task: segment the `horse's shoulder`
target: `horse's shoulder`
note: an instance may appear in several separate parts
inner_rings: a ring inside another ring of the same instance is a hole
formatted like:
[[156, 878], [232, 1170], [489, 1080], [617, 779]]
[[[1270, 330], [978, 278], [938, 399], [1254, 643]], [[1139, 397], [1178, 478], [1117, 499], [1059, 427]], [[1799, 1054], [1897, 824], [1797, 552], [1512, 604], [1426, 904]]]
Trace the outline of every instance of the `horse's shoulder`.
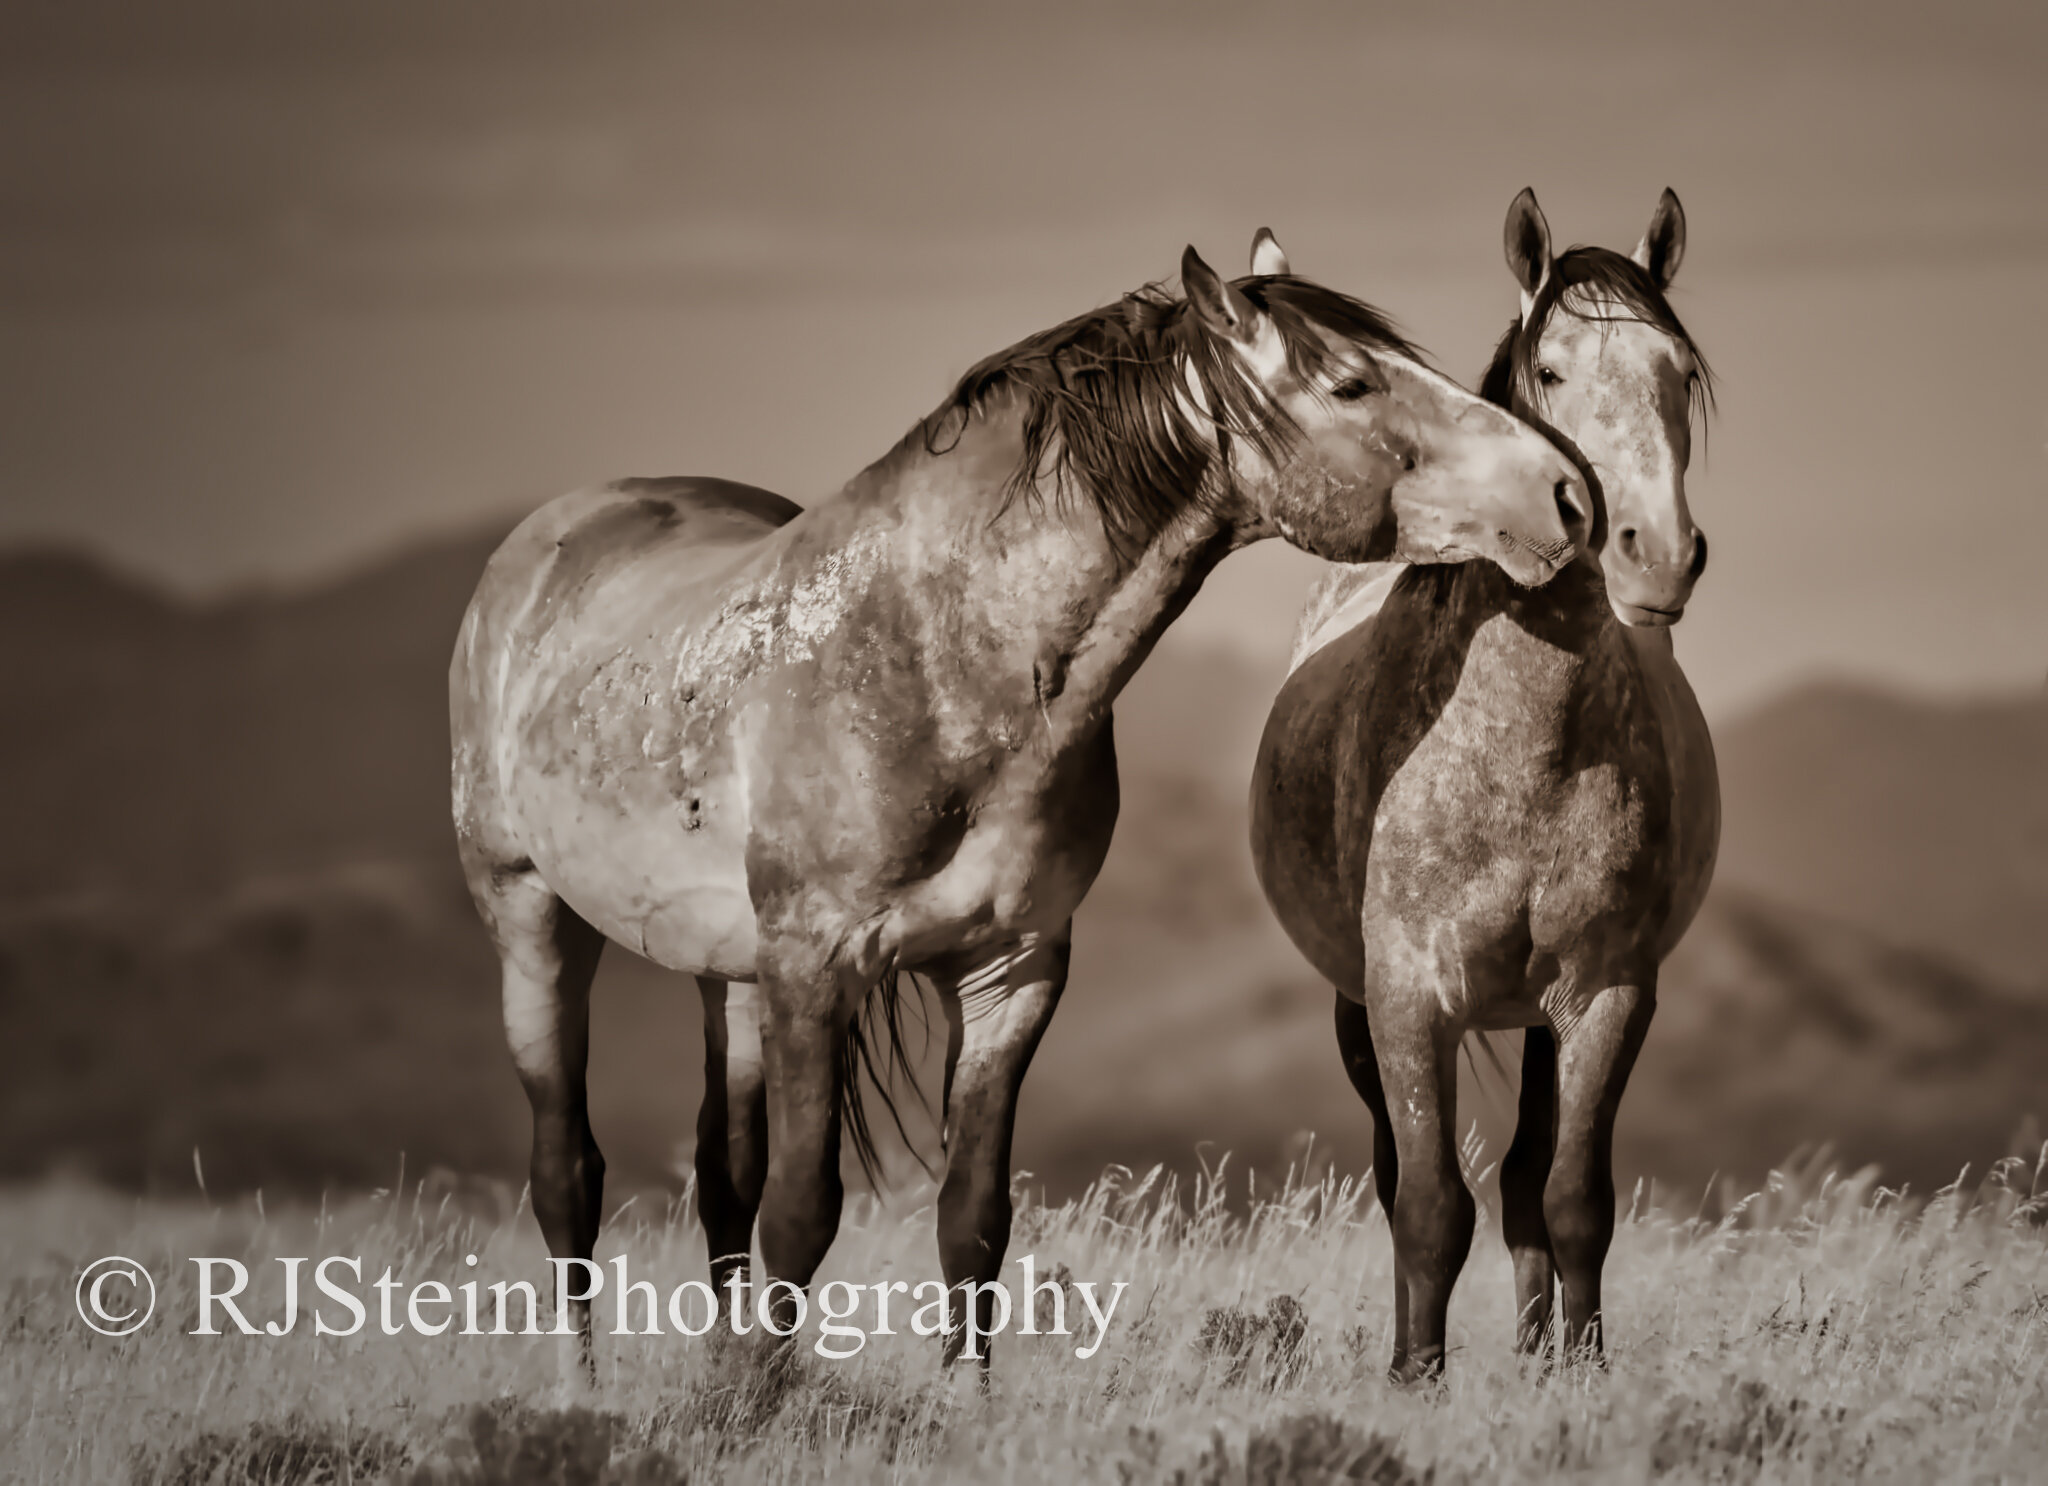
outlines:
[[1319, 650], [1377, 615], [1409, 564], [1399, 562], [1334, 565], [1314, 584], [1297, 625], [1289, 665], [1290, 675]]

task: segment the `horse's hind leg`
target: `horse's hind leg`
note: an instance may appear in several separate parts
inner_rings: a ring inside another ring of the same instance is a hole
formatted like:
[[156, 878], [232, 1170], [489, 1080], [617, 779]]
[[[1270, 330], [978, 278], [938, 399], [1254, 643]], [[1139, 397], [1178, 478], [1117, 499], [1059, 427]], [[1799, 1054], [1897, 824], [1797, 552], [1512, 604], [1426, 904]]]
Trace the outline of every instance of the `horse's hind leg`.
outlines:
[[1635, 985], [1612, 986], [1598, 993], [1584, 1014], [1560, 1039], [1557, 1149], [1543, 1199], [1544, 1216], [1562, 1293], [1567, 1357], [1580, 1352], [1597, 1359], [1602, 1352], [1601, 1273], [1616, 1219], [1612, 1168], [1612, 1135], [1618, 1105], [1655, 1009], [1654, 972]]
[[698, 1121], [695, 1163], [699, 1210], [706, 1234], [713, 1290], [721, 1290], [736, 1271], [744, 1279], [749, 1269], [753, 1230], [762, 1195], [768, 1159], [766, 1098], [757, 987], [698, 976], [705, 1014], [706, 1054], [705, 1090]]
[[[1399, 1157], [1365, 1007], [1339, 992], [1336, 997], [1335, 1023], [1338, 1043], [1348, 1077], [1373, 1116], [1373, 1175], [1378, 1198], [1391, 1228], [1397, 1192]], [[1392, 1371], [1399, 1372], [1406, 1368], [1408, 1353], [1408, 1292], [1397, 1244], [1395, 1253], [1394, 1348]]]
[[[605, 941], [530, 869], [489, 875], [476, 889], [501, 957], [503, 1012], [508, 1042], [532, 1110], [531, 1196], [535, 1213], [552, 1256], [589, 1261], [597, 1234], [605, 1166], [588, 1122], [586, 1086], [590, 988]], [[586, 1375], [592, 1371], [588, 1301], [568, 1301], [568, 1313]], [[557, 1293], [557, 1314], [565, 1302]]]
[[1513, 1262], [1518, 1310], [1516, 1349], [1531, 1356], [1545, 1351], [1550, 1344], [1555, 1265], [1543, 1209], [1556, 1144], [1557, 1078], [1556, 1042], [1548, 1026], [1526, 1030], [1516, 1131], [1500, 1168], [1503, 1234]]
[[[1012, 1138], [1019, 1092], [1031, 1059], [1053, 1015], [1066, 982], [1070, 960], [1070, 925], [1055, 937], [990, 970], [941, 983], [940, 996], [949, 1031], [944, 1097], [947, 1168], [938, 1200], [938, 1240], [943, 1273], [950, 1290], [996, 1282], [1007, 1251], [1012, 1217], [1010, 1186]], [[985, 1387], [994, 1317], [994, 1292], [971, 1291], [976, 1346]], [[962, 1294], [962, 1324], [948, 1331], [942, 1345], [942, 1366], [959, 1360], [968, 1343], [968, 1294]], [[1030, 1307], [1036, 1297], [1025, 1295], [1018, 1303]]]

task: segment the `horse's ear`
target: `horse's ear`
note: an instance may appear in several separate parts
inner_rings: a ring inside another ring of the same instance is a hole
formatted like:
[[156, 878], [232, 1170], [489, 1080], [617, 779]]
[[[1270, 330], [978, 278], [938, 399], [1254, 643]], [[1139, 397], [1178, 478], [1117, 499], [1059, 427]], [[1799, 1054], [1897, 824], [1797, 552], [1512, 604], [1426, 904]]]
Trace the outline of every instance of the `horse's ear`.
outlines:
[[1262, 316], [1241, 291], [1223, 280], [1201, 257], [1190, 244], [1182, 255], [1181, 276], [1189, 301], [1206, 326], [1213, 332], [1248, 345], [1258, 338]]
[[1514, 199], [1509, 208], [1504, 229], [1504, 245], [1506, 261], [1521, 291], [1521, 307], [1525, 324], [1537, 296], [1550, 274], [1553, 262], [1549, 229], [1532, 189], [1525, 187]]
[[1632, 255], [1635, 262], [1649, 273], [1660, 289], [1669, 287], [1683, 259], [1686, 242], [1686, 227], [1684, 211], [1674, 191], [1667, 187], [1662, 193], [1648, 229]]
[[1291, 275], [1291, 268], [1287, 257], [1270, 228], [1262, 226], [1255, 235], [1251, 251], [1250, 272], [1256, 276]]

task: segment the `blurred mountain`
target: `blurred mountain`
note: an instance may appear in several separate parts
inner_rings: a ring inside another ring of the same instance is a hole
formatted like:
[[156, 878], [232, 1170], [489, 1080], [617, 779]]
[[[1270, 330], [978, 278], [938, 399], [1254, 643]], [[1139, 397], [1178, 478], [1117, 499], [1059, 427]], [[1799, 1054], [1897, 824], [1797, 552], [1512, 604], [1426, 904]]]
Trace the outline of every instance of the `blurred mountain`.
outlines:
[[[0, 763], [17, 786], [0, 800], [0, 1177], [71, 1167], [131, 1186], [187, 1179], [195, 1145], [215, 1187], [388, 1183], [404, 1150], [411, 1164], [514, 1176], [525, 1166], [526, 1109], [501, 1046], [494, 962], [456, 873], [446, 807], [445, 665], [463, 605], [500, 530], [432, 542], [314, 591], [187, 606], [75, 555], [26, 552], [0, 561]], [[1800, 1142], [1824, 1140], [1921, 1184], [2001, 1153], [2048, 1069], [2048, 815], [2042, 794], [2048, 714], [2039, 698], [1948, 708], [1831, 687], [1790, 696], [1718, 736], [1729, 810], [1721, 885], [1666, 973], [1661, 1012], [1623, 1110], [1623, 1168], [1689, 1186], [1717, 1170], [1754, 1177]], [[1260, 1165], [1297, 1154], [1302, 1130], [1350, 1166], [1367, 1160], [1367, 1123], [1337, 1064], [1329, 996], [1273, 925], [1252, 879], [1245, 843], [1244, 778], [1277, 676], [1169, 637], [1117, 707], [1126, 806], [1109, 866], [1078, 920], [1074, 981], [1026, 1085], [1017, 1158], [1065, 1191], [1111, 1162], [1191, 1164], [1201, 1143]], [[593, 1043], [593, 1117], [620, 1186], [669, 1181], [693, 1128], [701, 1045], [690, 983], [614, 948], [600, 977]], [[1500, 1150], [1512, 1097], [1492, 1072], [1468, 1080], [1468, 1106]]]
[[447, 810], [446, 671], [456, 628], [484, 562], [504, 533], [496, 529], [423, 546], [346, 579], [299, 595], [251, 594], [204, 608], [188, 606], [72, 554], [28, 553], [0, 561], [0, 635], [15, 637], [0, 652], [0, 765], [9, 779], [36, 783], [0, 796], [0, 900], [112, 889], [205, 894], [266, 873], [306, 871], [353, 860], [446, 858], [453, 841]]
[[1989, 973], [2048, 989], [2048, 690], [2012, 698], [1955, 703], [1911, 701], [1866, 689], [1831, 684], [1793, 692], [1716, 733], [1726, 812], [1719, 877], [1769, 897], [1843, 919], [1894, 940], [1932, 947]]

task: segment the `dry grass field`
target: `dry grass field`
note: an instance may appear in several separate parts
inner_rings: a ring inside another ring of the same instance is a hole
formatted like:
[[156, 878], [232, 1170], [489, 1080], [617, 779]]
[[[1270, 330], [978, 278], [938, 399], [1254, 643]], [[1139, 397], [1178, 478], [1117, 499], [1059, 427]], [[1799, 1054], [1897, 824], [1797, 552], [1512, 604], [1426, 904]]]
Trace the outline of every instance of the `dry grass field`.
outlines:
[[[196, 1336], [192, 1255], [233, 1255], [251, 1263], [252, 1323], [279, 1315], [278, 1255], [361, 1255], [367, 1280], [387, 1263], [405, 1280], [544, 1277], [538, 1233], [516, 1194], [425, 1183], [318, 1208], [118, 1198], [95, 1189], [39, 1185], [1, 1200], [0, 1479], [17, 1482], [315, 1482], [1046, 1481], [1315, 1482], [2040, 1480], [2048, 1451], [2048, 1149], [1932, 1195], [1898, 1194], [1814, 1160], [1792, 1163], [1750, 1198], [1703, 1213], [1636, 1193], [1607, 1269], [1611, 1368], [1547, 1371], [1512, 1354], [1510, 1275], [1495, 1229], [1483, 1232], [1454, 1303], [1451, 1374], [1443, 1386], [1401, 1391], [1387, 1385], [1391, 1253], [1387, 1227], [1365, 1184], [1325, 1175], [1246, 1195], [1241, 1183], [1202, 1182], [1190, 1193], [1114, 1171], [1071, 1204], [1021, 1203], [1012, 1248], [1086, 1280], [1131, 1282], [1094, 1358], [1053, 1337], [998, 1339], [991, 1398], [940, 1381], [932, 1339], [873, 1337], [852, 1361], [826, 1362], [805, 1347], [793, 1369], [682, 1338], [613, 1337], [609, 1299], [600, 1299], [596, 1389], [563, 1389], [559, 1340], [379, 1334], [372, 1293], [370, 1326], [349, 1340], [315, 1337], [304, 1315], [288, 1337]], [[858, 1200], [820, 1280], [923, 1279], [937, 1275], [928, 1206]], [[685, 1199], [663, 1210], [640, 1199], [612, 1217], [598, 1251], [669, 1287], [702, 1273], [702, 1239]], [[121, 1341], [94, 1336], [74, 1312], [73, 1281], [85, 1262], [109, 1252], [137, 1258], [158, 1277], [161, 1305], [148, 1327]]]

